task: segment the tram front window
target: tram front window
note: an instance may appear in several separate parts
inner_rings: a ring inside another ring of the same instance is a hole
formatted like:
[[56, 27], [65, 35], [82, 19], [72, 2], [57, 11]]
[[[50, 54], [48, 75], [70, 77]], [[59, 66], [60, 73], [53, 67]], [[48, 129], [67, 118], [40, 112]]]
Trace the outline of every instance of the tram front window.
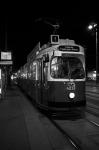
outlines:
[[81, 60], [75, 57], [66, 57], [59, 56], [52, 58], [51, 65], [51, 76], [54, 78], [64, 78], [69, 79], [67, 78], [71, 79], [69, 78], [76, 79], [80, 79], [84, 78], [85, 74], [84, 76], [84, 71], [82, 63], [83, 62], [79, 61]]
[[80, 59], [73, 57], [74, 58], [69, 58], [69, 62], [71, 77], [73, 79], [81, 79], [85, 77], [84, 69], [81, 61], [80, 60]]
[[54, 78], [68, 78], [68, 63], [65, 59], [65, 62], [64, 59], [61, 58], [63, 57], [54, 57], [51, 62], [51, 76]]

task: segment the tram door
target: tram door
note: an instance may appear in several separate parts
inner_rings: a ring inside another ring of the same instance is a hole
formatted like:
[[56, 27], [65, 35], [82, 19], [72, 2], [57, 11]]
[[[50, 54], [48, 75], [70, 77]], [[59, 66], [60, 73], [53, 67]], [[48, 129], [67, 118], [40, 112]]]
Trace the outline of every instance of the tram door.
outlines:
[[43, 73], [44, 75], [43, 70], [43, 65], [44, 67], [43, 63], [43, 59], [39, 59], [41, 60], [38, 60], [38, 66], [37, 73], [37, 77], [38, 81], [37, 79], [36, 90], [36, 99], [37, 103], [43, 104], [44, 91], [43, 88], [44, 81], [44, 77]]
[[48, 101], [48, 81], [47, 83], [48, 75], [48, 67], [46, 62], [43, 62], [42, 65], [42, 77], [41, 81], [42, 79], [41, 84], [42, 84], [41, 93], [41, 100], [44, 105], [47, 105]]
[[40, 103], [41, 105], [42, 101], [42, 95], [41, 97], [42, 93], [41, 95], [42, 91], [41, 93], [42, 89], [41, 91], [42, 87], [42, 60], [40, 60], [42, 59], [38, 60], [38, 64], [37, 67], [38, 65], [37, 73], [37, 77], [38, 81], [37, 79], [36, 90], [36, 99], [37, 103]]

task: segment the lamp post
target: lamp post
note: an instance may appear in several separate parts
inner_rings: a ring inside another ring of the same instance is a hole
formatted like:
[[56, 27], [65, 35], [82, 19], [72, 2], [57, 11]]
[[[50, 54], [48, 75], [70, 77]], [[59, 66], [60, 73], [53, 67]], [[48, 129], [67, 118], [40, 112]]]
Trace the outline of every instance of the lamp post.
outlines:
[[89, 25], [88, 28], [89, 30], [93, 30], [94, 28], [95, 32], [96, 44], [96, 83], [97, 81], [98, 68], [98, 38], [97, 25], [96, 23], [93, 23]]

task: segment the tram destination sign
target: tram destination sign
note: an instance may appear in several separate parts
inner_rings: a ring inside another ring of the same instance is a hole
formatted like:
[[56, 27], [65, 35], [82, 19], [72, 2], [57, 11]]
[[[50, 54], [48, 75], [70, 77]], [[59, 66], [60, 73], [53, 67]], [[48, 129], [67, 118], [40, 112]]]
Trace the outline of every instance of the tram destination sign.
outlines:
[[65, 45], [61, 45], [60, 47], [59, 45], [59, 50], [62, 51], [66, 51], [79, 52], [79, 47], [77, 46]]

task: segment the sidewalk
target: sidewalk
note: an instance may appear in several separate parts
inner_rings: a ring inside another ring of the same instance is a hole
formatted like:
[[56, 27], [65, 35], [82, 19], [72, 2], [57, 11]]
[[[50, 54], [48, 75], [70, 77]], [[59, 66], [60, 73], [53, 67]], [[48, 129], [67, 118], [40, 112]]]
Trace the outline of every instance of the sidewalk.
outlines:
[[0, 150], [24, 150], [22, 149], [26, 150], [30, 150], [29, 141], [28, 137], [27, 136], [26, 130], [27, 130], [26, 128], [24, 119], [23, 114], [19, 105], [17, 102], [19, 96], [18, 92], [17, 94], [13, 93], [13, 89], [12, 88], [12, 93], [16, 96], [14, 97], [10, 97], [13, 95], [9, 92], [11, 91], [8, 91], [5, 97], [0, 103]]
[[38, 114], [35, 110], [31, 104], [26, 98], [20, 91], [17, 87], [12, 87], [12, 88], [7, 90], [7, 92], [5, 96], [5, 99], [1, 102], [0, 103], [0, 150], [42, 150], [51, 150], [51, 146], [49, 143], [47, 136], [44, 131], [44, 129], [39, 119], [38, 118]]

